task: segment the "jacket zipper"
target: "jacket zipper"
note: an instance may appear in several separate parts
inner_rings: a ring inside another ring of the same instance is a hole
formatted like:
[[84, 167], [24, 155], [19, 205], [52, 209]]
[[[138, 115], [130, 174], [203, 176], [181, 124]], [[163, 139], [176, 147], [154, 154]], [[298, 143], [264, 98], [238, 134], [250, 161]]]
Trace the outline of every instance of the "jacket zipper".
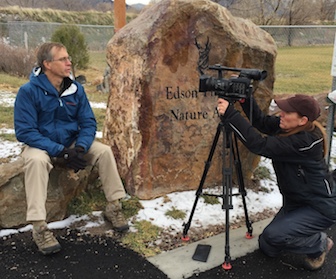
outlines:
[[328, 194], [331, 195], [332, 193], [331, 188], [329, 183], [325, 178], [324, 180]]
[[304, 170], [303, 170], [301, 165], [298, 165], [298, 175], [297, 173], [298, 177], [302, 177], [304, 181], [305, 184], [307, 184], [307, 181], [305, 175]]

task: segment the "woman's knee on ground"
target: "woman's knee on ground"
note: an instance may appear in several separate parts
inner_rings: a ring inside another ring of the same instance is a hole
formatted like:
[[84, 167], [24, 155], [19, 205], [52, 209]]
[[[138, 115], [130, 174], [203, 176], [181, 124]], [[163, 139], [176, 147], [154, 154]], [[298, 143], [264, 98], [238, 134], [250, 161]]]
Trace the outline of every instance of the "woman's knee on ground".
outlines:
[[264, 229], [263, 233], [259, 236], [259, 246], [260, 250], [268, 256], [271, 257], [276, 257], [280, 255], [283, 247], [285, 245], [286, 241], [286, 236], [282, 230], [277, 226], [269, 226]]
[[263, 235], [263, 234], [259, 236], [259, 249], [266, 255], [270, 257], [277, 257], [281, 253], [281, 249], [278, 248], [267, 242]]
[[285, 243], [287, 237], [286, 236], [286, 232], [282, 231], [278, 226], [269, 226], [265, 228], [261, 236], [260, 237], [261, 239], [270, 245], [280, 245], [284, 243]]

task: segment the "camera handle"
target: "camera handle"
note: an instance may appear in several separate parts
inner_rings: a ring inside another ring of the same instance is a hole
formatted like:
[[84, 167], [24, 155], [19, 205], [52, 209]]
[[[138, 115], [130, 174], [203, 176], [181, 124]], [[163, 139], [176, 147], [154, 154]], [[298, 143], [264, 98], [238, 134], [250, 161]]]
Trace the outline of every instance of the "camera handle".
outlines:
[[[206, 162], [199, 186], [196, 192], [196, 196], [190, 215], [188, 222], [183, 224], [184, 229], [182, 239], [184, 241], [189, 241], [188, 234], [198, 201], [201, 195], [206, 196], [210, 196], [221, 197], [223, 201], [222, 205], [222, 209], [225, 210], [225, 217], [226, 221], [225, 224], [226, 228], [225, 233], [226, 233], [225, 240], [225, 260], [221, 267], [225, 270], [229, 270], [232, 268], [231, 264], [230, 247], [229, 243], [230, 237], [230, 220], [229, 210], [233, 209], [232, 200], [233, 196], [241, 195], [244, 209], [247, 231], [245, 237], [251, 240], [252, 236], [253, 228], [248, 216], [248, 212], [245, 198], [247, 194], [245, 189], [240, 159], [238, 149], [237, 139], [232, 130], [221, 121], [218, 125], [217, 129], [210, 151], [208, 158]], [[222, 182], [223, 190], [221, 195], [203, 193], [203, 186], [207, 175], [210, 168], [213, 156], [221, 133], [223, 134], [222, 157]], [[240, 192], [233, 194], [232, 190], [232, 184], [233, 164], [235, 168]], [[229, 165], [226, 164], [226, 152], [228, 149]]]

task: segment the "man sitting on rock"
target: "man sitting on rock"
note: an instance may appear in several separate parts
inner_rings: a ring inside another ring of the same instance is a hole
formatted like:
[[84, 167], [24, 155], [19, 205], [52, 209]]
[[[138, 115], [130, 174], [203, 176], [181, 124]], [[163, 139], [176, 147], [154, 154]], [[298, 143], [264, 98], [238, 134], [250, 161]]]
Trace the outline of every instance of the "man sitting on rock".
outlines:
[[76, 172], [83, 169], [88, 165], [93, 165], [97, 166], [105, 195], [108, 202], [105, 212], [105, 216], [112, 224], [115, 230], [122, 231], [128, 230], [128, 224], [122, 213], [120, 199], [125, 198], [125, 191], [118, 172], [114, 156], [110, 147], [95, 140], [96, 121], [85, 92], [81, 84], [71, 79], [71, 59], [64, 45], [57, 43], [45, 43], [38, 49], [37, 60], [38, 67], [34, 68], [31, 74], [29, 82], [20, 88], [16, 98], [14, 110], [14, 120], [16, 136], [19, 141], [26, 144], [22, 156], [24, 160], [25, 184], [27, 203], [27, 220], [33, 224], [33, 238], [39, 250], [44, 254], [49, 254], [59, 252], [61, 247], [58, 241], [48, 229], [46, 221], [46, 203], [49, 174], [53, 167], [53, 163], [57, 161], [63, 161], [67, 167], [72, 169]]

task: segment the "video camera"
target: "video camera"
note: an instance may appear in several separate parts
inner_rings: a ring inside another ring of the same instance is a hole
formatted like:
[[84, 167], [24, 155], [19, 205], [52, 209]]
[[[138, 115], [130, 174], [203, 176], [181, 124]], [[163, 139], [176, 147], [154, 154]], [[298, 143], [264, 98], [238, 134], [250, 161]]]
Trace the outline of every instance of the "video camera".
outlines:
[[[267, 76], [267, 72], [263, 70], [253, 69], [248, 69], [234, 68], [224, 67], [218, 64], [209, 67], [210, 70], [218, 70], [218, 76], [217, 78], [202, 74], [199, 81], [199, 92], [214, 91], [218, 97], [235, 101], [237, 100], [249, 98], [252, 91], [251, 80], [264, 80]], [[223, 78], [223, 71], [229, 71], [240, 72], [239, 76], [228, 79]]]

